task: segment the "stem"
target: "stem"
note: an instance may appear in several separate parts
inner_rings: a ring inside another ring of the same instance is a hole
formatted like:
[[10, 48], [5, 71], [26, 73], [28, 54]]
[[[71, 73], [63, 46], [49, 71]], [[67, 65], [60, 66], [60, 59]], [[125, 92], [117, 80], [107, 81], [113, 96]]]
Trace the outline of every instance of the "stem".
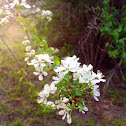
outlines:
[[25, 77], [23, 72], [21, 68], [21, 66], [18, 59], [17, 58], [14, 53], [5, 41], [1, 35], [0, 36], [0, 37], [2, 41], [6, 46], [8, 48], [12, 55], [15, 59], [16, 60], [18, 65], [23, 77], [27, 83], [28, 83], [27, 79]]

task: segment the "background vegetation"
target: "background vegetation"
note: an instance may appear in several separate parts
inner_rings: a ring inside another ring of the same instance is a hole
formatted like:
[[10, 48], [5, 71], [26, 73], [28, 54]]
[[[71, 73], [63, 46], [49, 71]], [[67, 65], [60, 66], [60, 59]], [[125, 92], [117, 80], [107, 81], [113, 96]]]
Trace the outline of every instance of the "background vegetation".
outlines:
[[[52, 21], [47, 23], [47, 21], [41, 17], [37, 17], [37, 19], [35, 15], [26, 15], [26, 11], [22, 14], [24, 17], [31, 18], [32, 16], [32, 23], [36, 29], [36, 33], [31, 27], [31, 32], [32, 32], [40, 37], [40, 39], [44, 39], [48, 42], [49, 46], [57, 47], [60, 50], [58, 54], [61, 58], [67, 55], [73, 56], [71, 55], [76, 54], [80, 58], [81, 62], [87, 64], [91, 63], [94, 67], [94, 70], [100, 69], [105, 75], [108, 81], [104, 84], [100, 84], [102, 92], [99, 104], [95, 102], [89, 106], [89, 111], [84, 115], [80, 114], [75, 111], [73, 117], [74, 122], [70, 125], [77, 126], [125, 126], [126, 124], [126, 79], [125, 81], [126, 75], [126, 0], [102, 0], [56, 0], [28, 0], [31, 5], [36, 4], [36, 6], [41, 5], [41, 9], [50, 10], [53, 12], [53, 17]], [[4, 38], [8, 45], [13, 51], [21, 64], [22, 70], [27, 79], [27, 80], [31, 81], [28, 86], [24, 80], [23, 80], [21, 71], [20, 71], [17, 63], [5, 45], [0, 40], [0, 126], [53, 126], [60, 125], [64, 126], [67, 124], [62, 121], [60, 117], [48, 108], [43, 108], [37, 104], [36, 100], [37, 96], [37, 91], [41, 91], [43, 84], [47, 83], [50, 79], [50, 78], [40, 83], [34, 75], [32, 75], [33, 69], [29, 68], [24, 61], [25, 55], [25, 48], [21, 43], [23, 40], [24, 34], [15, 22], [11, 22], [4, 30], [0, 30], [0, 33], [4, 34]], [[1, 2], [2, 7], [4, 3]]]

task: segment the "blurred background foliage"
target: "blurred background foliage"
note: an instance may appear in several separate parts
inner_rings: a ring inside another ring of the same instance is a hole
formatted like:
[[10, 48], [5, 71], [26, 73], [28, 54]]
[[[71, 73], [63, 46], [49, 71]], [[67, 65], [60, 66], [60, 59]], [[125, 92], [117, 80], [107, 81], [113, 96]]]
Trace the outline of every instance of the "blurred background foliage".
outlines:
[[[29, 12], [25, 11], [21, 14], [30, 21], [30, 26], [33, 25], [29, 29], [31, 34], [39, 37], [41, 40], [44, 39], [48, 42], [49, 46], [56, 47], [60, 50], [58, 54], [61, 58], [67, 55], [71, 56], [75, 54], [79, 57], [81, 62], [85, 64], [91, 63], [94, 67], [94, 71], [100, 69], [105, 75], [107, 82], [104, 84], [107, 89], [102, 90], [100, 104], [94, 103], [90, 108], [89, 114], [85, 116], [77, 114], [79, 112], [74, 112], [74, 117], [73, 126], [96, 125], [94, 124], [101, 126], [105, 125], [122, 126], [126, 125], [126, 106], [126, 93], [125, 95], [126, 87], [126, 39], [126, 0], [67, 0], [27, 0], [30, 5], [36, 5], [36, 7], [41, 7], [41, 10], [51, 10], [53, 14], [53, 19], [49, 22], [47, 22], [47, 19], [41, 16], [33, 14], [26, 14]], [[14, 21], [8, 24], [4, 30], [0, 30], [0, 34], [3, 32], [5, 40], [9, 46], [14, 52], [20, 63], [23, 71], [27, 77], [27, 79], [31, 81], [28, 86], [22, 79], [22, 75], [12, 55], [3, 44], [1, 40], [0, 43], [0, 112], [0, 125], [8, 125], [12, 123], [13, 126], [21, 125], [25, 126], [24, 122], [29, 125], [33, 126], [37, 125], [46, 125], [50, 126], [55, 125], [67, 125], [61, 119], [48, 108], [41, 108], [36, 102], [36, 94], [38, 90], [40, 91], [45, 83], [50, 82], [50, 77], [41, 82], [36, 79], [38, 78], [31, 74], [35, 69], [30, 67], [23, 61], [25, 57], [25, 47], [21, 43], [23, 40], [24, 34]], [[4, 1], [0, 1], [0, 5], [4, 3]], [[51, 72], [50, 76], [54, 74]], [[27, 23], [29, 26], [29, 21]]]
[[[94, 67], [94, 72], [98, 69], [105, 72], [104, 73], [108, 78], [108, 84], [114, 76], [116, 72], [117, 79], [113, 79], [119, 82], [125, 80], [126, 72], [125, 74], [126, 64], [126, 8], [126, 0], [119, 0], [121, 1], [115, 0], [28, 0], [30, 5], [35, 5], [43, 10], [51, 10], [53, 14], [52, 19], [49, 23], [46, 18], [45, 18], [36, 14], [26, 14], [29, 13], [25, 11], [22, 13], [24, 17], [29, 19], [32, 18], [31, 22], [29, 23], [33, 25], [30, 30], [37, 36], [41, 39], [45, 39], [48, 43], [48, 45], [60, 49], [60, 53], [58, 55], [62, 57], [69, 55], [71, 56], [75, 54], [79, 57], [82, 64], [92, 64]], [[119, 76], [121, 73], [121, 77]], [[34, 26], [36, 29], [35, 31]]]
[[53, 20], [48, 23], [40, 17], [36, 19], [36, 28], [38, 32], [38, 36], [42, 39], [43, 38], [48, 42], [49, 46], [57, 47], [57, 48], [61, 49], [60, 54], [64, 56], [68, 54], [71, 55], [75, 54], [80, 58], [81, 62], [87, 64], [91, 63], [94, 67], [95, 70], [100, 69], [104, 71], [110, 77], [115, 74], [115, 70], [119, 75], [118, 71], [120, 71], [124, 81], [125, 72], [126, 62], [126, 30], [125, 32], [126, 24], [125, 20], [126, 18], [126, 0], [98, 0], [41, 0], [28, 0], [33, 3], [37, 1], [40, 6], [41, 4], [41, 9], [50, 10], [53, 12]]

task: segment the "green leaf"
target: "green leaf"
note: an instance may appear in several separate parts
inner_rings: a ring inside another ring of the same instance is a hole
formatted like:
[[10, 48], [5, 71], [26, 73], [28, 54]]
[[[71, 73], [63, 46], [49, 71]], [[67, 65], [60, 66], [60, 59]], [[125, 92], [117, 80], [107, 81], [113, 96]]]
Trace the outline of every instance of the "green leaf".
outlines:
[[21, 22], [27, 29], [29, 26], [29, 18], [18, 17], [16, 20], [17, 22]]
[[107, 48], [109, 46], [109, 42], [106, 42], [105, 45]]
[[20, 84], [22, 82], [23, 78], [24, 77], [20, 77], [19, 82]]
[[79, 112], [82, 112], [84, 108], [84, 106], [82, 102], [80, 102], [79, 105]]
[[64, 77], [64, 79], [66, 82], [67, 84], [68, 82], [68, 86], [72, 77], [71, 74], [70, 76], [68, 72]]
[[48, 46], [48, 45], [46, 41], [44, 39], [41, 43], [41, 46], [44, 46], [47, 50]]
[[123, 52], [122, 57], [122, 58], [126, 59], [126, 52]]
[[31, 34], [35, 34], [37, 32], [34, 26], [31, 26], [29, 29], [29, 30]]
[[74, 90], [71, 91], [71, 95], [74, 96], [75, 96], [76, 92], [75, 88]]
[[39, 45], [38, 46], [40, 45], [40, 41], [39, 37], [35, 36], [33, 36], [32, 39], [33, 40], [35, 41], [35, 45]]
[[79, 81], [73, 81], [72, 88], [76, 88], [74, 87], [79, 88], [80, 86], [78, 82]]
[[56, 56], [54, 56], [54, 63], [58, 65], [60, 64], [60, 61], [58, 57]]
[[36, 55], [41, 54], [45, 54], [47, 52], [43, 49], [38, 49], [38, 52], [37, 50]]
[[57, 64], [54, 63], [52, 66], [52, 69], [56, 69], [57, 68]]
[[51, 47], [47, 49], [47, 53], [53, 53], [55, 51], [51, 48], [53, 47]]
[[16, 21], [19, 22], [24, 23], [25, 22], [25, 18], [21, 17], [17, 17]]
[[29, 84], [29, 86], [34, 87], [35, 86], [31, 81], [27, 84]]
[[82, 93], [75, 89], [71, 91], [71, 95], [74, 96], [81, 96], [82, 94]]
[[76, 91], [75, 95], [77, 96], [81, 96], [83, 94], [77, 90]]

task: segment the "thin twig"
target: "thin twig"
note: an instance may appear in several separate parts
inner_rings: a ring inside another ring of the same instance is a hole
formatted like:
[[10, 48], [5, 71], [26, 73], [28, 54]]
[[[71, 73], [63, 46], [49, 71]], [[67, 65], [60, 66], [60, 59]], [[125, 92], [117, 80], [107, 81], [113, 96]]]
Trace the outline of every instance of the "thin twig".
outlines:
[[120, 68], [120, 72], [124, 81], [126, 82], [126, 80], [122, 71], [121, 66]]
[[111, 74], [106, 83], [105, 88], [107, 89], [111, 80], [115, 73], [117, 69], [121, 66], [122, 62], [120, 59], [120, 62], [113, 68], [111, 73], [109, 74]]
[[[25, 58], [25, 56], [17, 54], [14, 50], [13, 52], [14, 54], [21, 57]], [[7, 51], [11, 51], [8, 49], [0, 48], [0, 50]]]
[[5, 41], [1, 35], [0, 36], [0, 37], [2, 41], [6, 46], [9, 50], [17, 62], [18, 65], [23, 77], [27, 83], [28, 83], [28, 82], [25, 76], [24, 75], [23, 70], [22, 72], [21, 66], [17, 58], [14, 53]]

